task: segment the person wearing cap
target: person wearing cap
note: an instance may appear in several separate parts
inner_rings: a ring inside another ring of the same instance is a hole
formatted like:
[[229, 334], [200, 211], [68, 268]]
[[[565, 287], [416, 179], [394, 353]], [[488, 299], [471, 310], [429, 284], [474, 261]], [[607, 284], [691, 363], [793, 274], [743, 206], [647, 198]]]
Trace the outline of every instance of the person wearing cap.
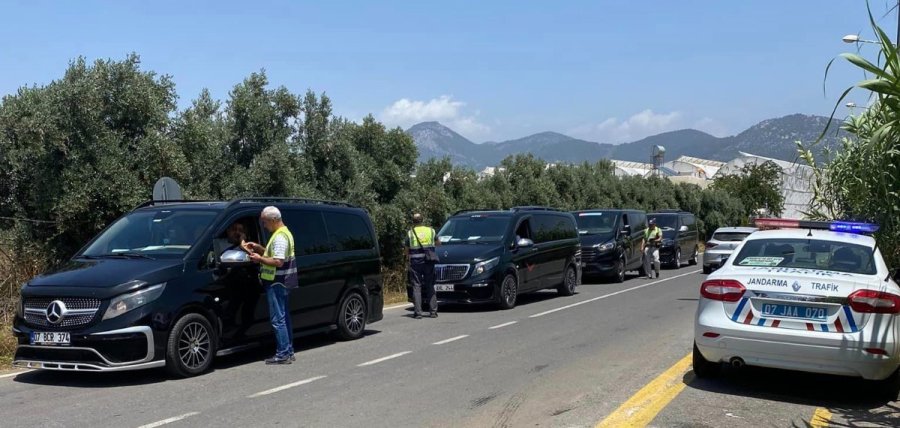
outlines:
[[[643, 254], [643, 267], [648, 279], [653, 278], [653, 272], [658, 279], [660, 275], [660, 267], [659, 248], [662, 241], [662, 231], [656, 224], [656, 220], [651, 218], [647, 229], [645, 230], [644, 237], [641, 242], [641, 250]], [[651, 272], [651, 262], [653, 269]]]
[[290, 364], [295, 360], [293, 344], [293, 332], [289, 299], [289, 292], [298, 287], [297, 267], [295, 262], [294, 241], [292, 234], [283, 222], [280, 210], [273, 206], [266, 206], [260, 216], [261, 223], [271, 236], [266, 246], [251, 242], [243, 242], [241, 247], [250, 254], [250, 260], [260, 265], [259, 277], [266, 292], [270, 315], [270, 320], [276, 337], [276, 352], [274, 356], [265, 360], [265, 364]]
[[414, 313], [413, 318], [422, 319], [422, 300], [423, 296], [428, 299], [431, 318], [437, 318], [437, 298], [434, 286], [434, 268], [436, 261], [435, 247], [441, 245], [437, 239], [435, 230], [429, 226], [424, 225], [423, 216], [417, 212], [412, 216], [413, 228], [408, 231], [407, 244], [409, 261], [408, 280], [413, 295]]

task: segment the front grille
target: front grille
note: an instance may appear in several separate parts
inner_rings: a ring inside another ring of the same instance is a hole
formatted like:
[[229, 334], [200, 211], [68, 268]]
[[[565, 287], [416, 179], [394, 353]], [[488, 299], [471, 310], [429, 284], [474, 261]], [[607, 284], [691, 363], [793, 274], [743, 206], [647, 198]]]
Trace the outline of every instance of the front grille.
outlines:
[[582, 247], [581, 252], [581, 259], [584, 260], [590, 260], [594, 258], [597, 254], [597, 250], [592, 247]]
[[[25, 313], [24, 315], [26, 323], [34, 327], [54, 329], [70, 329], [84, 326], [92, 322], [96, 315], [101, 303], [100, 299], [67, 297], [60, 298], [46, 297], [27, 297], [24, 302]], [[68, 311], [79, 311], [79, 313], [71, 313], [66, 315], [61, 322], [54, 324], [48, 321], [46, 315], [46, 311], [49, 305], [56, 300], [62, 301]]]
[[467, 264], [437, 264], [435, 267], [435, 281], [458, 281], [464, 279], [468, 272], [470, 266]]

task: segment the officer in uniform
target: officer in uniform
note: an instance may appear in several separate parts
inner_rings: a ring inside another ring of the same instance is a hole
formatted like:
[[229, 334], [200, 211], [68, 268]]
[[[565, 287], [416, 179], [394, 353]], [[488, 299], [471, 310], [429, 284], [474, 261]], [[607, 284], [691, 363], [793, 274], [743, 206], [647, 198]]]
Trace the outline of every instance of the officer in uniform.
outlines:
[[414, 227], [408, 233], [407, 241], [409, 261], [408, 280], [412, 290], [414, 307], [414, 319], [422, 319], [422, 298], [424, 289], [424, 297], [428, 299], [431, 318], [437, 318], [437, 299], [434, 287], [434, 267], [437, 260], [435, 249], [440, 243], [436, 238], [436, 233], [433, 228], [423, 225], [423, 216], [417, 212], [412, 218]]
[[[662, 231], [656, 224], [655, 219], [649, 219], [649, 227], [645, 230], [644, 237], [641, 244], [641, 250], [643, 254], [643, 261], [644, 271], [648, 279], [653, 278], [654, 271], [657, 279], [660, 275], [660, 266], [659, 249], [662, 239]], [[653, 269], [651, 272], [651, 262]]]
[[295, 361], [293, 345], [293, 332], [289, 300], [289, 291], [298, 287], [297, 268], [295, 258], [293, 236], [283, 222], [281, 212], [275, 206], [269, 206], [263, 209], [260, 219], [265, 229], [272, 234], [265, 248], [258, 243], [246, 242], [241, 245], [250, 255], [250, 259], [260, 265], [260, 279], [266, 291], [269, 307], [271, 323], [276, 337], [276, 351], [275, 356], [266, 360], [266, 364], [290, 364]]

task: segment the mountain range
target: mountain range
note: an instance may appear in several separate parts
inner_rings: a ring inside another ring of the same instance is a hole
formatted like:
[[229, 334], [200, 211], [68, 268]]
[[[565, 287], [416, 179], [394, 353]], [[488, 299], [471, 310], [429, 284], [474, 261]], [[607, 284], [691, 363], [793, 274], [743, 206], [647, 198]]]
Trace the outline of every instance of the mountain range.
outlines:
[[[438, 122], [425, 122], [414, 125], [406, 131], [414, 139], [419, 151], [419, 160], [448, 157], [454, 165], [467, 166], [476, 169], [498, 165], [506, 156], [523, 153], [530, 153], [548, 162], [570, 163], [593, 162], [602, 159], [611, 159], [651, 163], [651, 151], [654, 146], [660, 145], [666, 148], [665, 159], [672, 160], [684, 155], [713, 160], [728, 161], [738, 156], [742, 152], [789, 161], [797, 160], [796, 141], [813, 142], [818, 138], [828, 122], [828, 118], [814, 115], [793, 114], [779, 118], [764, 120], [736, 135], [725, 137], [718, 137], [693, 129], [686, 129], [662, 133], [636, 141], [617, 145], [587, 141], [554, 132], [543, 132], [517, 139], [499, 142], [474, 143]], [[833, 119], [828, 133], [814, 151], [820, 159], [824, 147], [834, 149], [840, 146], [840, 138], [847, 135], [839, 129], [840, 121]]]

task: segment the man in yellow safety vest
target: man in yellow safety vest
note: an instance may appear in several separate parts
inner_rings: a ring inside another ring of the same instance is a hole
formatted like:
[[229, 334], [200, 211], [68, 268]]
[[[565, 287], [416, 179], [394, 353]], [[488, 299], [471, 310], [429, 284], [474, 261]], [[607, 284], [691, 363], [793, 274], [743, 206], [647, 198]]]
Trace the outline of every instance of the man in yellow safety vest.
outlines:
[[437, 258], [435, 251], [435, 247], [441, 244], [436, 238], [436, 233], [433, 228], [423, 225], [423, 218], [421, 214], [415, 213], [412, 218], [414, 227], [408, 233], [407, 242], [409, 261], [408, 280], [412, 289], [414, 308], [414, 319], [422, 319], [422, 299], [424, 290], [424, 297], [428, 299], [431, 318], [437, 318], [437, 298], [434, 287], [434, 268]]

